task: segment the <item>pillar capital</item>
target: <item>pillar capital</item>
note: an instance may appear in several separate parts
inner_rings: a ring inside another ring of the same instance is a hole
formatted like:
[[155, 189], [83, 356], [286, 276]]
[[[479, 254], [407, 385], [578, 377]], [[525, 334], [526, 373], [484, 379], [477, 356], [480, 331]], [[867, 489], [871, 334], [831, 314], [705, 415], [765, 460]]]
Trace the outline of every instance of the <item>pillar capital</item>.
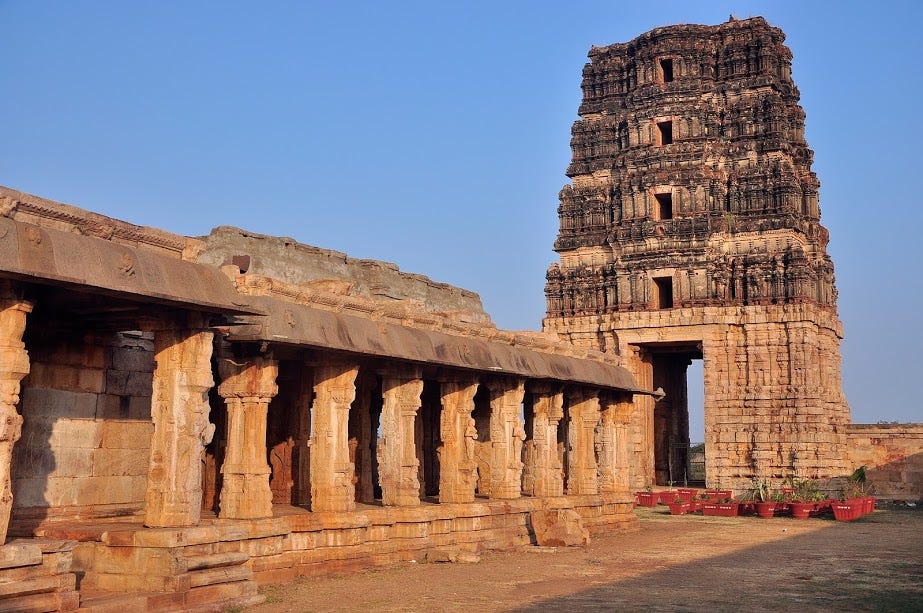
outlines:
[[220, 357], [218, 361], [218, 372], [222, 381], [218, 388], [219, 395], [226, 399], [238, 398], [247, 399], [252, 402], [263, 401], [267, 402], [278, 393], [278, 387], [276, 381], [278, 374], [278, 362], [273, 359], [262, 357], [252, 357], [240, 359], [229, 357]]

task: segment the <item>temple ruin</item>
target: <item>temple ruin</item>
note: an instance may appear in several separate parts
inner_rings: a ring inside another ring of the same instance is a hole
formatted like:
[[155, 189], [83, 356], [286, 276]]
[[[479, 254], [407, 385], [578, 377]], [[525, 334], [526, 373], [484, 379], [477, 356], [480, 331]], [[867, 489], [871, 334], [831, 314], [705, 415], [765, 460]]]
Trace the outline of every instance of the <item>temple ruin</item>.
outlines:
[[664, 387], [666, 399], [643, 398], [633, 420], [632, 485], [680, 483], [690, 471], [686, 368], [692, 359], [704, 359], [705, 466], [707, 483], [737, 490], [756, 476], [780, 482], [786, 476], [824, 480], [848, 474], [855, 466], [852, 437], [867, 437], [852, 421], [841, 384], [839, 346], [843, 328], [837, 316], [833, 264], [826, 251], [828, 232], [820, 223], [819, 181], [811, 169], [813, 155], [804, 138], [805, 117], [791, 73], [792, 55], [780, 30], [759, 17], [712, 26], [684, 25], [658, 28], [627, 43], [592, 48], [582, 76], [583, 99], [572, 132], [571, 182], [560, 191], [560, 230], [554, 247], [561, 259], [547, 270], [545, 328], [578, 345], [618, 355], [642, 385]]
[[892, 496], [921, 498], [923, 426], [852, 424], [840, 384], [836, 295], [804, 125], [782, 32], [758, 18], [715, 26], [678, 26], [654, 30], [632, 42], [591, 49], [573, 141], [572, 183], [561, 192], [559, 262], [548, 269], [544, 332], [497, 330], [474, 293], [402, 271], [396, 266], [225, 226], [197, 238], [136, 225], [0, 186], [0, 610], [154, 611], [245, 606], [259, 601], [258, 584], [411, 560], [472, 561], [481, 551], [584, 543], [591, 535], [635, 526], [631, 489], [676, 481], [689, 463], [685, 369], [690, 359], [705, 359], [707, 482], [734, 489], [753, 476], [838, 477], [859, 463]]
[[3, 380], [0, 533], [1, 610], [162, 610], [259, 602], [257, 584], [428, 557], [464, 559], [484, 550], [585, 542], [590, 534], [634, 526], [629, 480], [628, 422], [637, 397], [648, 394], [612, 355], [575, 347], [548, 334], [497, 330], [476, 294], [401, 271], [395, 266], [223, 226], [196, 239], [136, 225], [0, 187], [0, 376]]

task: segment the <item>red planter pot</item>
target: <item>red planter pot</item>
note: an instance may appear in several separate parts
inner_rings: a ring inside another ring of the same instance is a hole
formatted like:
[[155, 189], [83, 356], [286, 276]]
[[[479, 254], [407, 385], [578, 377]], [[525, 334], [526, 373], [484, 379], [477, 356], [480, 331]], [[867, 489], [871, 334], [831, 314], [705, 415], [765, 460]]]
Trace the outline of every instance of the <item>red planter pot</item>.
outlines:
[[672, 502], [668, 504], [670, 511], [670, 515], [682, 515], [691, 512], [691, 503], [687, 502]]
[[659, 500], [661, 504], [669, 504], [674, 502], [678, 496], [676, 491], [672, 490], [668, 490], [659, 492]]
[[811, 502], [810, 503], [800, 502], [790, 502], [789, 506], [793, 518], [800, 519], [808, 519], [815, 508], [815, 503]]
[[657, 505], [659, 500], [659, 495], [655, 492], [637, 492], [636, 494], [638, 501], [639, 506], [649, 507], [653, 507]]
[[698, 491], [697, 489], [687, 488], [678, 488], [677, 494], [683, 501], [688, 502], [692, 502], [696, 495]]
[[876, 499], [872, 496], [868, 496], [864, 498], [865, 504], [864, 510], [865, 514], [869, 514], [874, 512], [875, 508]]
[[831, 506], [836, 520], [845, 521], [852, 521], [858, 519], [862, 514], [864, 507], [864, 502], [858, 503], [853, 503], [846, 501], [848, 502], [836, 502]]
[[762, 518], [770, 518], [774, 517], [777, 504], [776, 502], [756, 502], [755, 505], [755, 510], [757, 515]]
[[706, 494], [710, 500], [715, 501], [726, 499], [732, 497], [732, 490], [706, 490]]
[[703, 515], [710, 516], [721, 516], [734, 517], [738, 515], [739, 509], [739, 503], [705, 503], [702, 507]]

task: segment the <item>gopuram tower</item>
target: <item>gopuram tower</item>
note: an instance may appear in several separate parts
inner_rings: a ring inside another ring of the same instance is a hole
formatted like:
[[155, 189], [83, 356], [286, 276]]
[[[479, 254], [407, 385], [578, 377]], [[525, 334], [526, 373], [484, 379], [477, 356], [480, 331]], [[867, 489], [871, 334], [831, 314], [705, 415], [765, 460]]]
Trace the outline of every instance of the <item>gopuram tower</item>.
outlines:
[[579, 345], [619, 354], [641, 383], [665, 388], [666, 399], [638, 398], [632, 419], [632, 487], [682, 481], [690, 468], [686, 370], [692, 359], [704, 359], [706, 471], [708, 486], [742, 488], [755, 476], [777, 482], [788, 476], [823, 479], [847, 472], [845, 427], [851, 419], [841, 386], [839, 345], [843, 330], [836, 310], [833, 264], [826, 251], [828, 232], [820, 223], [818, 181], [811, 169], [813, 153], [804, 139], [805, 114], [791, 76], [791, 52], [784, 44], [784, 33], [759, 17], [712, 26], [686, 25], [658, 28], [627, 43], [592, 48], [582, 76], [583, 99], [572, 132], [573, 159], [566, 173], [572, 181], [560, 191], [560, 230], [554, 248], [561, 258], [547, 272], [545, 328]]

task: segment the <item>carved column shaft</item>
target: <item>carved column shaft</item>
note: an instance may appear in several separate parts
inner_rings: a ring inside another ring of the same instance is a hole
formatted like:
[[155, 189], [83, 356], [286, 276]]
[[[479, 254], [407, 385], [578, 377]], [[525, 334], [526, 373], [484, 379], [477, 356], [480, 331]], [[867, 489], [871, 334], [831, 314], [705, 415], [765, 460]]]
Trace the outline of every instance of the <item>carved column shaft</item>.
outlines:
[[419, 377], [419, 371], [404, 376], [386, 375], [382, 378], [383, 401], [381, 420], [381, 434], [377, 448], [380, 484], [382, 488], [383, 504], [395, 506], [418, 506], [420, 502], [419, 460], [414, 436], [416, 416], [421, 404], [423, 381]]
[[523, 443], [525, 439], [524, 423], [521, 414], [524, 391], [524, 380], [509, 378], [499, 378], [487, 383], [490, 394], [491, 414], [490, 418], [491, 474], [490, 497], [505, 499], [517, 498], [521, 496], [521, 483], [523, 464], [521, 457]]
[[220, 495], [219, 516], [223, 518], [248, 519], [272, 516], [272, 493], [269, 482], [270, 468], [267, 462], [266, 437], [268, 405], [278, 391], [276, 380], [278, 373], [278, 363], [274, 360], [257, 357], [248, 358], [238, 362], [230, 358], [223, 358], [218, 361], [219, 373], [223, 381], [218, 388], [218, 392], [225, 400], [227, 408], [227, 435], [226, 456], [221, 468], [223, 483]]
[[595, 452], [595, 431], [600, 418], [600, 408], [597, 393], [591, 390], [580, 389], [569, 393], [569, 403], [570, 426], [568, 430], [568, 442], [570, 450], [568, 457], [568, 494], [573, 495], [598, 494], [598, 469]]
[[314, 402], [312, 411], [313, 431], [310, 441], [311, 453], [310, 471], [311, 479], [311, 507], [313, 511], [352, 511], [355, 507], [355, 495], [353, 482], [354, 466], [349, 456], [348, 427], [349, 408], [356, 395], [355, 381], [360, 369], [355, 364], [342, 362], [327, 362], [318, 366], [315, 371]]
[[20, 438], [23, 420], [17, 409], [20, 393], [21, 381], [30, 371], [29, 357], [22, 339], [25, 330], [27, 314], [32, 311], [32, 303], [15, 296], [12, 286], [7, 282], [0, 282], [0, 546], [5, 542], [8, 529], [13, 499], [11, 485], [11, 463], [14, 444]]
[[196, 525], [200, 520], [202, 491], [201, 456], [205, 446], [211, 441], [215, 427], [209, 420], [208, 390], [214, 385], [210, 361], [212, 353], [212, 332], [203, 330], [164, 329], [155, 331], [155, 362], [151, 406], [154, 431], [152, 438], [145, 511], [145, 525], [151, 527], [176, 527]]
[[607, 395], [601, 399], [602, 412], [597, 437], [597, 443], [599, 467], [599, 488], [601, 492], [622, 492], [629, 490], [629, 425], [633, 404], [628, 400], [619, 400]]
[[563, 416], [563, 393], [547, 386], [541, 388], [533, 387], [533, 433], [534, 467], [533, 496], [563, 496], [563, 478], [561, 461], [558, 453], [557, 434], [559, 421]]
[[351, 449], [355, 439], [355, 450], [354, 454], [356, 499], [361, 502], [368, 503], [374, 502], [374, 486], [372, 466], [372, 444], [371, 403], [375, 377], [360, 377], [357, 386], [357, 398], [352, 408], [356, 415], [356, 425], [351, 435]]
[[441, 395], [442, 409], [440, 417], [440, 428], [442, 444], [439, 450], [440, 474], [439, 501], [445, 503], [466, 503], [474, 501], [477, 478], [477, 468], [475, 458], [475, 447], [477, 440], [477, 433], [474, 420], [471, 416], [474, 406], [474, 397], [478, 388], [477, 382], [454, 381], [441, 381]]
[[295, 409], [298, 413], [297, 426], [297, 435], [294, 448], [293, 469], [295, 473], [295, 486], [293, 490], [293, 503], [298, 505], [311, 506], [310, 463], [311, 410], [313, 397], [314, 377], [313, 369], [307, 365], [302, 365], [299, 387]]

